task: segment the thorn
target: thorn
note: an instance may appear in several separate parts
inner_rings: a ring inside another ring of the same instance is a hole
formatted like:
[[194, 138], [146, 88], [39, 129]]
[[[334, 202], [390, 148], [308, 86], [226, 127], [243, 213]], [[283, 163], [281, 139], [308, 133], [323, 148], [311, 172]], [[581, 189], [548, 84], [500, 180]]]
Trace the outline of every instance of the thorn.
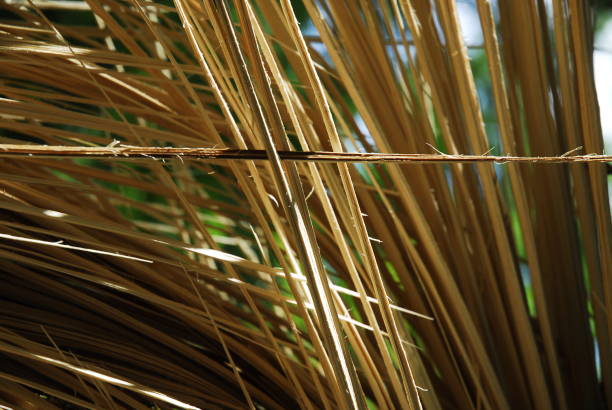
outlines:
[[313, 194], [315, 190], [315, 187], [313, 186], [309, 193], [307, 195], [305, 199], [307, 202], [309, 199]]
[[495, 146], [493, 146], [490, 148], [484, 153], [483, 152], [482, 156], [486, 156], [492, 151], [495, 149]]
[[269, 196], [271, 200], [275, 203], [276, 207], [279, 207], [279, 204], [277, 200], [273, 195], [268, 193], [267, 195]]
[[447, 154], [442, 152], [435, 147], [431, 144], [430, 143], [426, 143], [426, 145], [427, 145], [431, 148], [436, 152], [441, 155], [446, 156], [450, 156]]
[[561, 155], [561, 157], [565, 157], [570, 155], [570, 154], [574, 153], [583, 149], [583, 146], [579, 146], [575, 148], [569, 151], [568, 151]]

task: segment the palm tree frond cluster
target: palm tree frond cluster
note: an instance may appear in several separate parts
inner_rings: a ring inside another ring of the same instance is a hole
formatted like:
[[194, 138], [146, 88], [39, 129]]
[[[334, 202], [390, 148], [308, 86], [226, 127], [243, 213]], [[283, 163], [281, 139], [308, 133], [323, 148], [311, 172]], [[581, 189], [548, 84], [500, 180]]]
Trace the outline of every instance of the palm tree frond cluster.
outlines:
[[0, 143], [87, 147], [180, 147], [264, 150], [266, 159], [128, 158], [2, 158], [0, 166], [0, 407], [55, 409], [239, 408], [268, 409], [602, 409], [612, 406], [612, 323], [607, 313], [612, 302], [612, 236], [605, 164], [379, 163], [294, 162], [280, 158], [279, 151], [310, 151], [537, 156], [561, 156], [580, 147], [585, 154], [604, 152], [592, 66], [592, 14], [587, 2], [571, 0], [475, 1], [483, 47], [466, 48], [457, 2], [441, 0], [88, 0], [82, 1], [6, 0], [0, 4]]

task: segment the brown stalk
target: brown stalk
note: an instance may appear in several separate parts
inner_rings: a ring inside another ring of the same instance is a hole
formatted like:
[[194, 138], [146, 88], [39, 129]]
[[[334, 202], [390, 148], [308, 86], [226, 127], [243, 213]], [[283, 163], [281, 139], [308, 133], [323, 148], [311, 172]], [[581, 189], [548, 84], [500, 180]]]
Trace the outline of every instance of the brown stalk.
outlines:
[[[249, 149], [213, 148], [140, 147], [119, 145], [115, 147], [85, 147], [63, 146], [21, 145], [0, 144], [0, 157], [24, 159], [49, 158], [109, 158], [119, 160], [127, 160], [138, 159], [142, 160], [181, 159], [220, 160], [268, 160], [266, 150]], [[352, 163], [368, 162], [375, 163], [395, 162], [404, 163], [491, 163], [532, 163], [536, 164], [567, 163], [605, 163], [612, 162], [612, 155], [601, 155], [597, 154], [548, 156], [473, 155], [429, 154], [371, 153], [362, 153], [319, 151], [291, 151], [277, 150], [279, 159], [289, 161], [311, 162]]]

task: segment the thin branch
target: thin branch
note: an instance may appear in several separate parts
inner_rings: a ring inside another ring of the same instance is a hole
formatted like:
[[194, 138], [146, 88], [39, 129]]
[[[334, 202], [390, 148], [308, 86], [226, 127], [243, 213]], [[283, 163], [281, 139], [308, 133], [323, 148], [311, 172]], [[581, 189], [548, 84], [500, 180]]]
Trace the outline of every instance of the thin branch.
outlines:
[[[0, 158], [17, 158], [21, 159], [38, 158], [86, 158], [143, 159], [168, 159], [175, 158], [209, 160], [268, 160], [265, 150], [246, 149], [216, 148], [139, 147], [122, 145], [114, 147], [89, 147], [26, 145], [0, 144]], [[532, 163], [601, 163], [612, 162], [612, 155], [603, 155], [595, 154], [564, 156], [509, 156], [426, 154], [380, 153], [335, 152], [326, 151], [277, 151], [280, 159], [290, 161], [317, 162], [378, 162], [399, 162], [422, 163], [432, 162], [441, 163], [465, 163], [486, 162], [505, 163], [509, 162]]]

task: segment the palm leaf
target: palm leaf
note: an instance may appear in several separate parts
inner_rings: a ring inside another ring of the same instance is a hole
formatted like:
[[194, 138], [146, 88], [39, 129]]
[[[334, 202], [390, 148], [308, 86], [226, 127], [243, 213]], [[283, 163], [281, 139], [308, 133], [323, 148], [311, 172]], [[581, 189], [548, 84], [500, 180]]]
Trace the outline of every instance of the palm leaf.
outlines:
[[[479, 52], [466, 48], [456, 2], [406, 1], [145, 1], [141, 0], [13, 1], [0, 4], [0, 144], [117, 148], [117, 155], [74, 158], [11, 156], [1, 160], [0, 303], [0, 404], [10, 408], [258, 408], [563, 409], [608, 407], [612, 396], [611, 337], [607, 308], [611, 301], [612, 238], [605, 163], [358, 163], [285, 160], [286, 151], [315, 151], [458, 155], [561, 156], [581, 146], [586, 154], [602, 154], [603, 145], [593, 77], [591, 9], [583, 2], [559, 0], [548, 10], [542, 1], [504, 2], [475, 1], [485, 44]], [[121, 147], [227, 148], [259, 151], [266, 158], [123, 157]]]

